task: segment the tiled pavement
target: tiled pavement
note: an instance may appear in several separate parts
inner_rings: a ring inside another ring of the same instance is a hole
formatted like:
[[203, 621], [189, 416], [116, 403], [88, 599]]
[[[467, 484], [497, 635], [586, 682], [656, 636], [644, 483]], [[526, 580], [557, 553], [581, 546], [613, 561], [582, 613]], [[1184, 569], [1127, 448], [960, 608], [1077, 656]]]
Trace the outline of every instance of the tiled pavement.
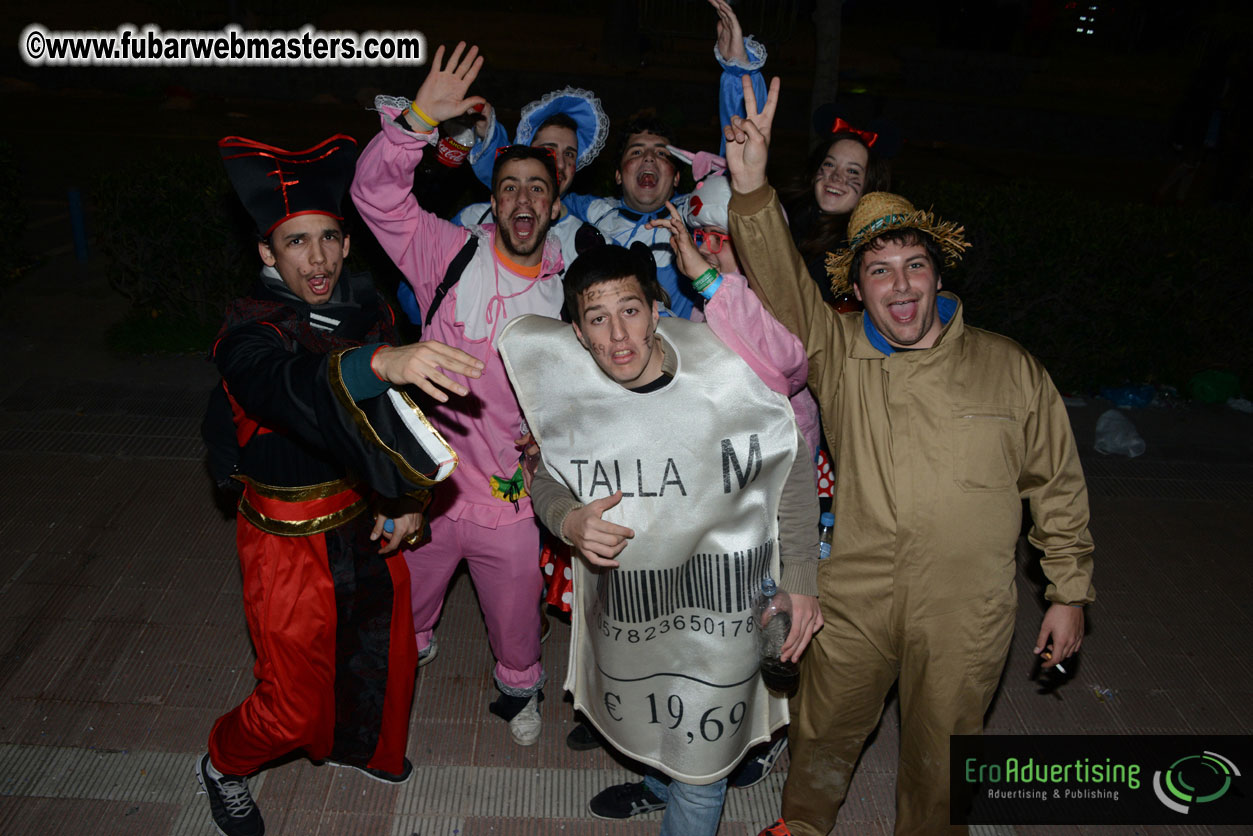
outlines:
[[[252, 654], [243, 619], [232, 523], [213, 506], [197, 433], [205, 370], [190, 361], [181, 384], [79, 382], [30, 377], [0, 383], [0, 781], [0, 834], [209, 834], [214, 832], [192, 771], [214, 718], [250, 691]], [[1253, 463], [1157, 457], [1151, 452], [1136, 461], [1084, 456], [1092, 497], [1099, 601], [1090, 611], [1090, 631], [1070, 682], [1048, 696], [1030, 678], [1030, 649], [1040, 615], [1038, 575], [1021, 552], [1019, 628], [1001, 691], [988, 720], [989, 731], [1012, 733], [1250, 733], [1253, 697], [1253, 564], [1250, 560]], [[268, 771], [252, 783], [272, 834], [386, 834], [390, 836], [655, 834], [659, 813], [622, 823], [597, 821], [585, 809], [590, 794], [631, 774], [604, 751], [577, 753], [564, 748], [572, 712], [560, 694], [570, 629], [557, 621], [544, 653], [550, 678], [541, 743], [527, 750], [511, 744], [505, 724], [488, 714], [491, 660], [471, 584], [463, 575], [453, 586], [440, 630], [441, 656], [420, 672], [408, 753], [418, 769], [414, 780], [398, 789], [298, 758]], [[858, 771], [835, 833], [870, 834], [891, 832], [897, 723], [891, 708]], [[787, 759], [767, 781], [752, 790], [730, 792], [720, 835], [749, 836], [774, 817]], [[1179, 828], [998, 827], [983, 833], [1175, 833]]]

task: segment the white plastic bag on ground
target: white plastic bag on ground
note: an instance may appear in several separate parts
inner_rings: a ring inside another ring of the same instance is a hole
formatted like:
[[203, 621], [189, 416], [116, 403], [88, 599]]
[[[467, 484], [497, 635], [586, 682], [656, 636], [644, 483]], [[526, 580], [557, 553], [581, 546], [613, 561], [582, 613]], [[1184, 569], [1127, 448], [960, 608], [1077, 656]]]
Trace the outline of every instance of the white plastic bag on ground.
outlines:
[[1101, 414], [1098, 419], [1095, 431], [1096, 437], [1094, 447], [1099, 453], [1123, 455], [1134, 458], [1145, 452], [1146, 444], [1131, 421], [1119, 409], [1113, 408]]

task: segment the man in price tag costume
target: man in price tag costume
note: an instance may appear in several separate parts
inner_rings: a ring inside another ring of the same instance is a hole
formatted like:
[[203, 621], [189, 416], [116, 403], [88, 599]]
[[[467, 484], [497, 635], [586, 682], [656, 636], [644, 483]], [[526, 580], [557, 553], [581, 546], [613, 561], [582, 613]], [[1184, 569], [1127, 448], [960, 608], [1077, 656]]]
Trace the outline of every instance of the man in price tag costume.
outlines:
[[786, 702], [763, 687], [750, 602], [764, 575], [777, 577], [796, 600], [796, 616], [783, 656], [797, 659], [820, 622], [816, 602], [816, 497], [812, 468], [786, 397], [768, 387], [745, 360], [718, 340], [708, 326], [659, 315], [660, 290], [648, 250], [607, 245], [583, 253], [566, 276], [566, 305], [575, 326], [532, 315], [509, 323], [500, 336], [500, 352], [543, 456], [531, 487], [537, 513], [584, 557], [576, 570], [570, 671], [564, 687], [573, 692], [576, 706], [616, 748], [671, 778], [669, 786], [654, 777], [618, 788], [667, 811], [660, 833], [687, 836], [716, 833], [728, 775], [747, 751], [788, 721]]

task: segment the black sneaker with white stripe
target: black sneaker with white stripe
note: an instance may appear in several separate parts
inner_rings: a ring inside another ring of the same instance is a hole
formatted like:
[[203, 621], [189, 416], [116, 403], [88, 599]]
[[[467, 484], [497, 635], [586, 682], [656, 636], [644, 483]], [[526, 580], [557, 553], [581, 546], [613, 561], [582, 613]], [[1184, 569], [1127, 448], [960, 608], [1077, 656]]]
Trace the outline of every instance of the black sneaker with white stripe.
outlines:
[[245, 777], [221, 774], [214, 777], [217, 770], [211, 767], [209, 756], [207, 752], [197, 763], [196, 771], [199, 782], [209, 800], [212, 817], [219, 833], [223, 836], [263, 836], [265, 829], [262, 817], [251, 795]]
[[596, 817], [604, 819], [626, 819], [634, 816], [665, 809], [666, 803], [652, 793], [643, 781], [610, 786], [594, 796], [589, 803], [589, 809]]
[[781, 736], [771, 743], [763, 744], [751, 750], [736, 770], [731, 773], [728, 783], [733, 788], [744, 789], [754, 786], [766, 778], [787, 746], [787, 736]]
[[390, 784], [402, 784], [407, 782], [412, 776], [415, 767], [407, 757], [403, 761], [402, 771], [398, 774], [386, 772], [382, 770], [368, 767], [340, 762], [328, 759], [326, 763], [339, 768], [351, 768], [374, 780]]

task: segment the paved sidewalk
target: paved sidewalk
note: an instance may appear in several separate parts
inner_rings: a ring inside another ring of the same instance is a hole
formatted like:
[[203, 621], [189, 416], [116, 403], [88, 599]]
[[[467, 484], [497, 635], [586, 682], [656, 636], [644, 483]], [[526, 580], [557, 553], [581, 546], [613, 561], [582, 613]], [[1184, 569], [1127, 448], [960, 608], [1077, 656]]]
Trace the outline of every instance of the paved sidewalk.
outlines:
[[[0, 834], [213, 834], [192, 770], [214, 719], [250, 691], [252, 654], [244, 622], [232, 522], [214, 506], [197, 427], [212, 372], [199, 358], [117, 360], [86, 343], [61, 347], [29, 341], [11, 320], [0, 351], [7, 373], [0, 381], [0, 750]], [[1253, 732], [1253, 563], [1249, 562], [1253, 511], [1253, 458], [1247, 454], [1253, 415], [1206, 413], [1231, 439], [1233, 456], [1194, 453], [1170, 427], [1189, 423], [1186, 411], [1142, 421], [1149, 452], [1134, 461], [1091, 454], [1089, 429], [1100, 406], [1073, 410], [1091, 490], [1099, 598], [1090, 611], [1090, 631], [1071, 679], [1053, 695], [1039, 693], [1029, 654], [1041, 611], [1040, 580], [1024, 548], [1020, 553], [1019, 628], [1000, 693], [988, 721], [989, 731], [1008, 734]], [[492, 693], [490, 652], [469, 579], [454, 583], [439, 632], [441, 655], [420, 673], [408, 753], [417, 768], [415, 778], [400, 789], [299, 759], [268, 771], [252, 784], [272, 834], [386, 834], [400, 836], [655, 834], [660, 813], [623, 823], [595, 820], [585, 808], [591, 794], [632, 774], [604, 751], [572, 753], [562, 743], [573, 718], [561, 696], [570, 628], [556, 621], [544, 653], [549, 675], [542, 741], [528, 750], [511, 744], [506, 725], [486, 712]], [[835, 833], [891, 833], [898, 724], [891, 706], [864, 757]], [[748, 791], [730, 791], [720, 835], [750, 836], [775, 817], [787, 758], [767, 781]], [[1250, 832], [1244, 829], [997, 827], [982, 833], [1109, 833]], [[46, 296], [34, 306], [57, 309], [64, 296]]]

